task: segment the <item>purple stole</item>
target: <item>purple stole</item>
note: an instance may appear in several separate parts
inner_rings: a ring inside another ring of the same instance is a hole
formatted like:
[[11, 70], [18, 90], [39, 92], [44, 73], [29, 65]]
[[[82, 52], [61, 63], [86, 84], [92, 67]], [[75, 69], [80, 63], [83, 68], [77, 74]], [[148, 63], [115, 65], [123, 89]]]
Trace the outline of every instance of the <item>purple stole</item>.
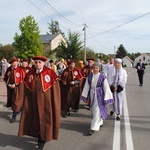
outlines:
[[[100, 110], [101, 115], [102, 119], [106, 119], [107, 117], [107, 108], [106, 104], [108, 104], [113, 103], [113, 99], [105, 100], [104, 102], [104, 94], [103, 83], [106, 77], [104, 76], [106, 75], [100, 74], [97, 84], [96, 88], [93, 90], [95, 90], [94, 94], [97, 94], [94, 96], [97, 96], [97, 99]], [[89, 85], [91, 85], [93, 74], [89, 74], [88, 79]], [[92, 106], [92, 100], [91, 102], [91, 108]]]

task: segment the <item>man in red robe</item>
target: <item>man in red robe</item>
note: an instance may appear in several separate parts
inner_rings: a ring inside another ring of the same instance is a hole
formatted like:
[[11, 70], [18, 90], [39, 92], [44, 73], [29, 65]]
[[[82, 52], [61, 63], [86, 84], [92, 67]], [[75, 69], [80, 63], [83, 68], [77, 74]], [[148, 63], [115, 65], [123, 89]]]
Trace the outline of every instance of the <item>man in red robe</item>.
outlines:
[[20, 121], [18, 136], [26, 135], [38, 138], [38, 146], [37, 150], [43, 150], [43, 149], [45, 142], [52, 140], [52, 139], [57, 140], [60, 126], [60, 114], [61, 116], [60, 107], [61, 103], [60, 102], [60, 89], [57, 75], [56, 74], [52, 69], [48, 68], [45, 66], [45, 62], [47, 59], [43, 56], [36, 56], [32, 58], [35, 62], [35, 68], [31, 70], [26, 74], [25, 83], [25, 97], [23, 107], [23, 109]]
[[12, 107], [13, 112], [12, 116], [12, 120], [11, 118], [10, 123], [14, 123], [16, 121], [16, 117], [19, 112], [21, 111], [23, 103], [24, 90], [24, 86], [23, 82], [25, 77], [25, 73], [23, 69], [22, 68], [18, 66], [18, 59], [16, 58], [14, 58], [8, 62], [12, 65], [8, 68], [7, 68], [6, 72], [4, 76], [4, 80], [7, 87], [7, 102], [6, 107]]
[[89, 58], [87, 59], [86, 59], [88, 63], [85, 67], [84, 65], [84, 69], [83, 67], [82, 72], [84, 73], [84, 77], [87, 77], [91, 72], [92, 74], [92, 66], [94, 63], [94, 59], [93, 58]]
[[33, 68], [29, 67], [29, 63], [28, 59], [25, 58], [21, 60], [21, 66], [24, 70], [26, 74], [27, 73]]
[[81, 80], [83, 79], [83, 75], [81, 71], [75, 67], [75, 62], [74, 60], [70, 60], [68, 63], [68, 68], [64, 70], [61, 76], [61, 101], [62, 103], [61, 108], [63, 112], [63, 114], [62, 116], [66, 118], [66, 117], [70, 115], [70, 109], [71, 107], [74, 112], [77, 112], [79, 108], [79, 105], [81, 93]]

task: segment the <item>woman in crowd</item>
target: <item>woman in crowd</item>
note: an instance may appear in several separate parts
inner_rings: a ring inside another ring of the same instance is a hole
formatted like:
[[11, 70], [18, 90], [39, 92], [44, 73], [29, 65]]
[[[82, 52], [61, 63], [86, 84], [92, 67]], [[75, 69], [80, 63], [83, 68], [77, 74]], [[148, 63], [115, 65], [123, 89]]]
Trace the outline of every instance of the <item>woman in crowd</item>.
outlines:
[[110, 89], [108, 82], [105, 76], [101, 73], [100, 72], [100, 64], [98, 63], [94, 63], [92, 66], [93, 73], [89, 74], [86, 80], [86, 82], [82, 92], [81, 100], [83, 100], [86, 104], [87, 100], [89, 91], [90, 93], [90, 108], [92, 115], [93, 118], [92, 119], [90, 128], [89, 133], [89, 135], [92, 135], [94, 132], [99, 130], [99, 129], [103, 124], [103, 119], [106, 119], [107, 117], [107, 104], [113, 103], [113, 97], [111, 92]]
[[111, 110], [110, 115], [112, 116], [114, 113], [115, 111], [116, 115], [116, 120], [119, 121], [120, 121], [120, 116], [122, 115], [123, 99], [124, 101], [125, 91], [125, 85], [127, 81], [127, 75], [126, 70], [122, 68], [122, 60], [120, 58], [116, 58], [115, 61], [114, 66], [112, 70], [112, 72], [109, 77], [109, 81], [111, 90], [113, 94], [114, 99], [114, 103], [113, 105], [109, 105], [111, 106], [110, 108]]

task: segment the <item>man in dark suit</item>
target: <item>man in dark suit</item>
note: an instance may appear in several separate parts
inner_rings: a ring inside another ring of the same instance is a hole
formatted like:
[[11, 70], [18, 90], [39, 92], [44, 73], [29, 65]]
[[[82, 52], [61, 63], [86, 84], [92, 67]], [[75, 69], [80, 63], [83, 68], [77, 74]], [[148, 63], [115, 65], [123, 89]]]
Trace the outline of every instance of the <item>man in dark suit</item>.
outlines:
[[136, 67], [139, 79], [139, 84], [140, 82], [139, 86], [142, 86], [143, 84], [143, 79], [145, 67], [145, 65], [140, 58], [139, 62], [138, 62]]

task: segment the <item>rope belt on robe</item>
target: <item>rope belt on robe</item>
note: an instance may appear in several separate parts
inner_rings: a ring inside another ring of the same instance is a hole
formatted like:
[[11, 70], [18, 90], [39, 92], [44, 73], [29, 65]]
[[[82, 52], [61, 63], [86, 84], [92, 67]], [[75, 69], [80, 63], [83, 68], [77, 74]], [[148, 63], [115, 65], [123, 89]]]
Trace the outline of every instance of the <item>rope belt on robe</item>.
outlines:
[[107, 108], [104, 101], [104, 95], [103, 88], [101, 87], [97, 87], [95, 88], [91, 88], [91, 91], [93, 95], [93, 99], [92, 97], [90, 106], [91, 110], [94, 104], [94, 102], [96, 99], [100, 110], [100, 112], [102, 119], [106, 119], [107, 117]]

